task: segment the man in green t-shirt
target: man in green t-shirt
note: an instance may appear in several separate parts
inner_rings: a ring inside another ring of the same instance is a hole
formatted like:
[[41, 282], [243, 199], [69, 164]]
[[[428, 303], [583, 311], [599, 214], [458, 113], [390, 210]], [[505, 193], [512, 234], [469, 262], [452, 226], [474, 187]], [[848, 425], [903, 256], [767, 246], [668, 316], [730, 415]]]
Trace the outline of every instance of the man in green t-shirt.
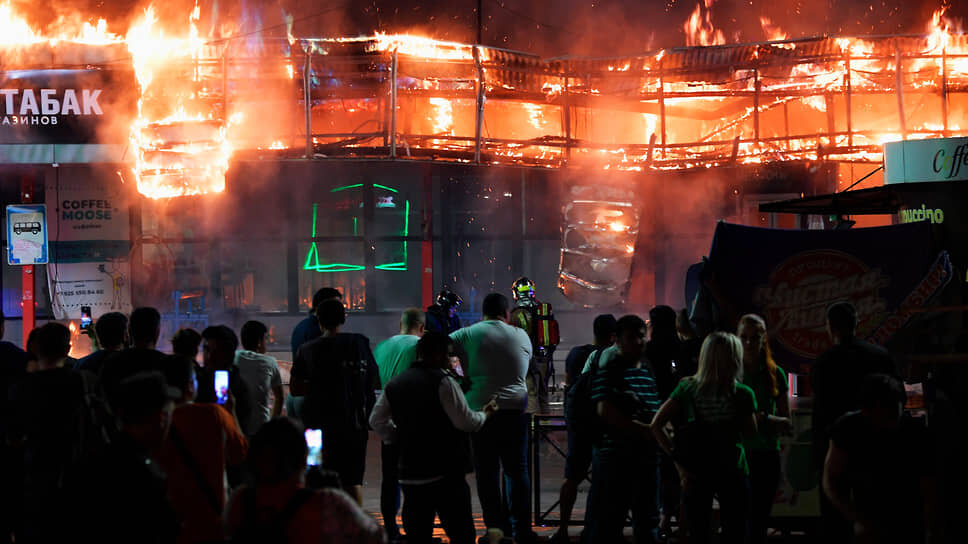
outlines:
[[[409, 368], [416, 359], [416, 344], [424, 332], [425, 322], [424, 312], [418, 308], [408, 308], [402, 313], [400, 323], [400, 333], [380, 343], [374, 350], [374, 357], [378, 366], [381, 384], [386, 385], [391, 379]], [[389, 540], [393, 541], [399, 538], [399, 530], [396, 520], [400, 504], [400, 489], [398, 473], [399, 452], [396, 444], [383, 443], [381, 451], [382, 467], [381, 496], [380, 500], [384, 526]]]

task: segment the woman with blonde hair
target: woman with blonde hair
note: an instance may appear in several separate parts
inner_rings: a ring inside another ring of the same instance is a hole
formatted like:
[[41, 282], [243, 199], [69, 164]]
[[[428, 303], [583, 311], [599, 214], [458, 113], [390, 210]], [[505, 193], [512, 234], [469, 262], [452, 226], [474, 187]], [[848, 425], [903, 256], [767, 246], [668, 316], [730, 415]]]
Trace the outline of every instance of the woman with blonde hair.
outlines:
[[[719, 498], [723, 543], [745, 543], [749, 505], [749, 472], [742, 439], [756, 434], [756, 400], [752, 389], [742, 384], [743, 348], [738, 338], [731, 333], [715, 332], [708, 336], [702, 345], [697, 375], [682, 380], [656, 414], [651, 426], [660, 447], [673, 458], [680, 475], [683, 493], [682, 498], [684, 524], [691, 544], [708, 542], [713, 496]], [[675, 424], [674, 439], [666, 427], [670, 422]]]
[[789, 388], [784, 371], [778, 367], [772, 357], [767, 337], [767, 327], [763, 318], [755, 314], [746, 314], [740, 320], [737, 332], [743, 347], [743, 383], [752, 389], [755, 395], [758, 409], [756, 413], [757, 431], [756, 435], [744, 441], [744, 448], [749, 466], [751, 494], [750, 535], [751, 544], [766, 543], [768, 526], [780, 476], [780, 461], [778, 436], [792, 430], [787, 392]]

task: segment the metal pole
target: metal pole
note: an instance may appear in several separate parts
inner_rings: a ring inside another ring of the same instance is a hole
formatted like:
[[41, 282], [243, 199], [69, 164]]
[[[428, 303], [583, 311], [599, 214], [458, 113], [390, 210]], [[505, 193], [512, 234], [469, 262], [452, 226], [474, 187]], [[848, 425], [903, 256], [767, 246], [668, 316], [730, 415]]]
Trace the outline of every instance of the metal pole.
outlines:
[[899, 118], [899, 125], [902, 136], [902, 139], [906, 140], [907, 136], [905, 115], [905, 111], [903, 95], [903, 84], [902, 61], [901, 50], [899, 44], [895, 40], [896, 70], [896, 93]]
[[827, 120], [828, 144], [831, 147], [837, 147], [836, 136], [836, 130], [835, 113], [834, 108], [835, 106], [833, 96], [829, 93], [824, 94], [825, 102], [825, 107]]
[[223, 72], [222, 77], [222, 84], [223, 118], [225, 123], [227, 123], [230, 117], [229, 108], [228, 82], [229, 65], [228, 58], [228, 51], [229, 47], [228, 41], [223, 49], [222, 64], [222, 68]]
[[846, 117], [846, 128], [848, 135], [848, 148], [851, 153], [853, 146], [852, 119], [852, 78], [849, 47], [846, 52], [846, 58], [845, 65], [846, 69], [845, 78], [845, 83]]
[[311, 50], [307, 46], [304, 66], [303, 81], [304, 114], [305, 122], [305, 158], [312, 161], [314, 154], [314, 148], [312, 132], [311, 105]]
[[[27, 342], [30, 332], [35, 328], [35, 269], [34, 265], [26, 265], [21, 267], [22, 273], [22, 284], [21, 288], [22, 292], [22, 338], [25, 351], [28, 347]], [[21, 202], [26, 204], [33, 203], [33, 189], [34, 181], [31, 176], [23, 176], [21, 180]], [[51, 243], [56, 240], [50, 240]]]
[[395, 48], [392, 55], [391, 71], [390, 118], [390, 158], [396, 158], [396, 130], [397, 112], [397, 81], [398, 59], [398, 52]]
[[[783, 102], [783, 112], [785, 135], [788, 139], [790, 135], [789, 117], [789, 113], [788, 102]], [[789, 139], [786, 144], [789, 146]]]
[[571, 112], [569, 96], [569, 78], [566, 73], [564, 78], [563, 95], [565, 134], [565, 163], [570, 163], [572, 146], [571, 119]]
[[754, 136], [755, 146], [759, 149], [760, 129], [759, 109], [760, 99], [761, 83], [758, 76], [758, 70], [754, 68], [754, 109], [753, 113], [754, 119]]
[[484, 83], [484, 74], [479, 47], [475, 46], [473, 50], [475, 65], [478, 77], [477, 82], [477, 94], [475, 132], [475, 141], [474, 162], [479, 164], [481, 161], [484, 112], [484, 102], [485, 98]]
[[946, 46], [942, 51], [942, 71], [941, 94], [942, 117], [943, 123], [943, 137], [949, 137], [948, 111], [948, 96], [947, 73], [947, 63]]
[[659, 82], [658, 97], [660, 113], [660, 125], [661, 137], [662, 155], [665, 159], [666, 151], [667, 138], [666, 127], [666, 117], [664, 95], [663, 58], [659, 60]]

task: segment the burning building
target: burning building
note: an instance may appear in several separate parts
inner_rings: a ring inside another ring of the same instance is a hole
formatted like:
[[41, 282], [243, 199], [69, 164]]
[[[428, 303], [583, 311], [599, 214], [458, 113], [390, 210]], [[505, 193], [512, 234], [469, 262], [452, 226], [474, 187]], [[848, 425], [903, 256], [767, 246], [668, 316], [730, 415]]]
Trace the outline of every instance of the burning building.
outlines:
[[[42, 37], [8, 13], [17, 31], [4, 38], [2, 154], [4, 179], [27, 179], [50, 207], [54, 262], [48, 271], [47, 288], [53, 315], [73, 318], [86, 299], [99, 312], [149, 303], [167, 309], [170, 316], [265, 313], [290, 321], [307, 308], [313, 290], [328, 284], [342, 288], [351, 309], [378, 313], [421, 303], [444, 283], [461, 292], [471, 311], [488, 290], [504, 290], [515, 276], [526, 273], [559, 310], [589, 306], [681, 304], [685, 269], [706, 252], [716, 219], [768, 226], [805, 226], [808, 219], [758, 213], [759, 202], [840, 190], [880, 165], [883, 141], [962, 134], [968, 100], [968, 37], [951, 32], [939, 14], [926, 35], [796, 39], [729, 45], [696, 20], [693, 46], [618, 58], [541, 58], [521, 52], [400, 35], [341, 38], [202, 38], [197, 9], [186, 16], [181, 34], [166, 33], [150, 9], [122, 37], [96, 24], [58, 38]], [[105, 202], [100, 216], [77, 215], [74, 202]], [[6, 182], [4, 199], [20, 201], [15, 187]]]

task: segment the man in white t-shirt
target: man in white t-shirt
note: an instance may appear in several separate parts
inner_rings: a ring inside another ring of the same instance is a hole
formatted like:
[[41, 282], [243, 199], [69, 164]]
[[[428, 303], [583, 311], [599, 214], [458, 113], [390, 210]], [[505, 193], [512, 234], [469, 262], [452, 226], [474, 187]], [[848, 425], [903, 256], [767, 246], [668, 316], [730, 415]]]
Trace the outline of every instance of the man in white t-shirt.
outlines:
[[[509, 324], [509, 300], [501, 293], [490, 293], [485, 297], [482, 307], [484, 320], [471, 326], [457, 330], [450, 335], [462, 354], [462, 363], [471, 386], [465, 396], [471, 410], [479, 411], [494, 398], [499, 409], [472, 438], [478, 493], [486, 528], [512, 532], [516, 543], [529, 543], [535, 541], [531, 528], [530, 487], [527, 463], [528, 441], [528, 417], [525, 411], [528, 400], [526, 377], [532, 353], [532, 341], [525, 331]], [[509, 519], [502, 506], [501, 467], [509, 482]]]
[[[257, 321], [248, 321], [243, 326], [240, 333], [242, 348], [235, 353], [235, 363], [244, 380], [251, 386], [253, 404], [250, 420], [245, 427], [252, 436], [266, 422], [281, 415], [284, 397], [281, 377], [276, 358], [266, 355], [268, 329], [264, 323]], [[270, 392], [272, 401], [270, 408]]]

